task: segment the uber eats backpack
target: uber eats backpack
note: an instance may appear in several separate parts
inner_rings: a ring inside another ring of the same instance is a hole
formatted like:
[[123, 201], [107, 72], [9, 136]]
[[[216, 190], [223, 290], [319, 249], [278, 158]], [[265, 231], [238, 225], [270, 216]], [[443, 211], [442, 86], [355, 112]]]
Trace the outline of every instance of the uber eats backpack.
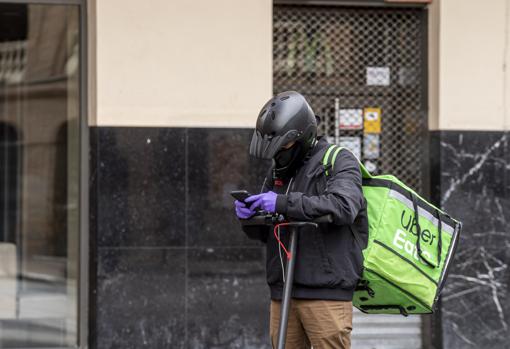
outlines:
[[[446, 213], [428, 202], [394, 176], [390, 175], [372, 176], [360, 161], [360, 169], [362, 174], [363, 192], [367, 202], [367, 209], [369, 232], [367, 247], [363, 250], [364, 261], [362, 277], [354, 294], [353, 303], [361, 312], [370, 313], [399, 314], [403, 315], [432, 313], [444, 284], [452, 256], [455, 251], [462, 223], [452, 218]], [[328, 169], [334, 168], [335, 158], [343, 148], [335, 145], [330, 145], [323, 157], [326, 176], [330, 176]], [[355, 228], [351, 227], [354, 237], [359, 241]]]

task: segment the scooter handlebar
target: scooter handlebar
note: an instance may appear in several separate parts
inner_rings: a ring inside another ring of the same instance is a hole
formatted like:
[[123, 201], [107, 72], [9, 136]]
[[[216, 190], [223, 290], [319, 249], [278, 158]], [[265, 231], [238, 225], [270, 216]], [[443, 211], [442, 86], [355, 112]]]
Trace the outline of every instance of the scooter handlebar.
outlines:
[[[265, 225], [272, 225], [284, 222], [285, 218], [281, 215], [257, 215], [247, 219], [240, 219], [241, 223], [246, 226]], [[331, 214], [327, 215], [321, 216], [316, 218], [311, 221], [293, 221], [287, 222], [291, 225], [299, 226], [310, 225], [314, 225], [322, 223], [333, 223], [333, 218]]]
[[312, 222], [317, 223], [333, 223], [333, 216], [330, 214], [326, 214], [328, 215], [321, 216], [313, 220]]

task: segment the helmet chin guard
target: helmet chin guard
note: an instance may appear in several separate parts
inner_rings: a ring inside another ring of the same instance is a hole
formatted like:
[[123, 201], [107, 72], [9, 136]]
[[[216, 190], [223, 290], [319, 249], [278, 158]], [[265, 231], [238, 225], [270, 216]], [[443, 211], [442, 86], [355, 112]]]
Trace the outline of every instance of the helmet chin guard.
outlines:
[[253, 156], [262, 159], [272, 159], [278, 151], [282, 149], [284, 146], [290, 142], [295, 141], [299, 138], [299, 133], [295, 130], [289, 130], [286, 134], [282, 136], [277, 136], [263, 135], [257, 130], [255, 130], [251, 141], [249, 153]]

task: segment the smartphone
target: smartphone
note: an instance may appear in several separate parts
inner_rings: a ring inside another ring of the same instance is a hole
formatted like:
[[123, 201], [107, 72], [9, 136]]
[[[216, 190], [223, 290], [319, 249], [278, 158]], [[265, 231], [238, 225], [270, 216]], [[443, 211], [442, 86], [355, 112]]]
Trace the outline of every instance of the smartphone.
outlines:
[[247, 191], [245, 190], [235, 190], [230, 192], [231, 196], [233, 196], [235, 199], [244, 203], [244, 200], [250, 196], [252, 195]]

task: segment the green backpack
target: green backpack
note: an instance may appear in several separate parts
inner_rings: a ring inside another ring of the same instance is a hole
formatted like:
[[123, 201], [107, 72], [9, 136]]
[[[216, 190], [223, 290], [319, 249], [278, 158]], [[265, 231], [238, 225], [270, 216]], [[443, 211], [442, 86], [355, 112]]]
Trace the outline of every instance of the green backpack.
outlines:
[[[446, 278], [448, 269], [459, 238], [461, 223], [425, 200], [395, 177], [391, 175], [372, 176], [360, 161], [360, 168], [363, 179], [363, 193], [366, 199], [369, 229], [368, 244], [363, 251], [364, 261], [362, 277], [355, 291], [353, 303], [361, 312], [370, 313], [399, 314], [403, 315], [432, 313]], [[328, 169], [333, 168], [336, 157], [343, 148], [335, 145], [330, 145], [323, 157], [326, 176], [330, 175]], [[353, 235], [359, 243], [359, 233], [352, 227]]]

